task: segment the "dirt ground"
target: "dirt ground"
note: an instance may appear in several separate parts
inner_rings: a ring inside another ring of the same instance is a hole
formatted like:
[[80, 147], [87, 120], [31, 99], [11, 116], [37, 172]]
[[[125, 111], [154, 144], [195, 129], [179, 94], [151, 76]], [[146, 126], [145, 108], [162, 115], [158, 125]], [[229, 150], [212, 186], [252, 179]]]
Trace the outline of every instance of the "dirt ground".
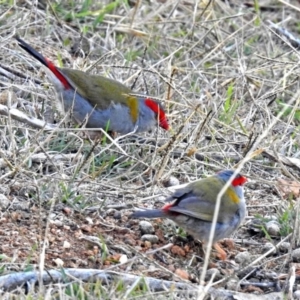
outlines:
[[[0, 251], [2, 275], [36, 268], [42, 262], [48, 270], [56, 268], [89, 268], [114, 271], [198, 285], [204, 264], [204, 255], [201, 242], [188, 235], [169, 221], [158, 219], [148, 221], [153, 225], [152, 241], [142, 239], [140, 221], [127, 218], [134, 208], [162, 207], [165, 199], [177, 185], [211, 175], [222, 169], [234, 168], [242, 164], [242, 172], [249, 180], [245, 187], [248, 215], [245, 221], [232, 237], [221, 242], [227, 254], [227, 261], [223, 262], [212, 252], [205, 281], [207, 285], [214, 271], [213, 287], [261, 296], [273, 292], [284, 292], [289, 297], [299, 289], [299, 270], [297, 251], [299, 246], [298, 217], [296, 206], [300, 188], [299, 83], [299, 3], [278, 1], [235, 1], [103, 1], [96, 3], [89, 1], [27, 1], [5, 2], [0, 7], [0, 104], [23, 112], [33, 120], [39, 119], [60, 127], [49, 131], [9, 114], [5, 117], [1, 107], [0, 166], [0, 207]], [[78, 69], [112, 78], [132, 88], [136, 93], [152, 95], [161, 101], [167, 112], [172, 128], [169, 132], [157, 128], [152, 132], [121, 137], [115, 135], [115, 142], [88, 140], [85, 132], [67, 119], [60, 123], [64, 117], [58, 107], [56, 93], [45, 75], [44, 69], [20, 48], [13, 37], [16, 33], [58, 65]], [[266, 253], [279, 244], [273, 252]], [[41, 255], [45, 246], [45, 258]]]

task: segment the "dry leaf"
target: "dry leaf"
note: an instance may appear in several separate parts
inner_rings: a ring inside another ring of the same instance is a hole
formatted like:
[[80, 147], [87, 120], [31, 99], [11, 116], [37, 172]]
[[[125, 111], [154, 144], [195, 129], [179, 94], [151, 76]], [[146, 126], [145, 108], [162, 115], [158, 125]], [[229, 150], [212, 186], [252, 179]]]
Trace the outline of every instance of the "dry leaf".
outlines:
[[175, 274], [179, 276], [181, 278], [187, 280], [189, 279], [189, 274], [184, 270], [180, 269], [176, 269], [175, 272]]
[[186, 256], [186, 253], [183, 248], [182, 248], [177, 245], [173, 245], [175, 246], [172, 246], [170, 250], [171, 250], [172, 253], [180, 256]]

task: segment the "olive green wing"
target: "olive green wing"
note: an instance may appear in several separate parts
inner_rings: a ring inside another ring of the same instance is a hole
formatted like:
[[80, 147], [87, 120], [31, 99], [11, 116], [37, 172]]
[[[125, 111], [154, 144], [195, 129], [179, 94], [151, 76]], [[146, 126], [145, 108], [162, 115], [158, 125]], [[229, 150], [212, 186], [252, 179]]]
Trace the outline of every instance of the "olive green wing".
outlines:
[[113, 102], [128, 105], [128, 100], [133, 97], [128, 95], [133, 92], [126, 86], [119, 82], [103, 76], [97, 75], [91, 75], [79, 70], [65, 68], [59, 70], [69, 79], [70, 83], [79, 94], [86, 99], [88, 99], [92, 106], [99, 109], [105, 109], [109, 107]]
[[[219, 193], [224, 185], [224, 182], [215, 177], [210, 177], [205, 179], [191, 183], [186, 187], [178, 190], [173, 194], [172, 198], [175, 199], [174, 205], [168, 209], [171, 211], [180, 213], [206, 221], [212, 221], [216, 203], [217, 197]], [[232, 199], [232, 195], [237, 196], [233, 189], [230, 187], [225, 193], [222, 197], [220, 207], [220, 209], [217, 221], [220, 222], [224, 222], [234, 214], [238, 208], [238, 203], [235, 202], [236, 199]]]

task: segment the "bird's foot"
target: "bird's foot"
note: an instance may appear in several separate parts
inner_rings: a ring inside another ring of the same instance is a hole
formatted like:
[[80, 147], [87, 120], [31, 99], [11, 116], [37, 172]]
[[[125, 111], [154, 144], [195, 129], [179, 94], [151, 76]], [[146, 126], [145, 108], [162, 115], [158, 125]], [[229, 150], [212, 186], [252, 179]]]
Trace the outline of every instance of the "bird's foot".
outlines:
[[218, 257], [223, 261], [225, 261], [227, 257], [227, 255], [224, 249], [217, 243], [216, 242], [213, 246], [214, 248], [217, 252], [218, 253]]

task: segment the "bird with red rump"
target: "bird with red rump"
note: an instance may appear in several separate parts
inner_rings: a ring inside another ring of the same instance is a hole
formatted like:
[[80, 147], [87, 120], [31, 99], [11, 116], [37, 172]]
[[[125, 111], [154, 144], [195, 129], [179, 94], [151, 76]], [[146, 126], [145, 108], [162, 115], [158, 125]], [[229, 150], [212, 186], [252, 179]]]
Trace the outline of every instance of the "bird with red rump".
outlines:
[[168, 130], [169, 126], [168, 120], [165, 111], [159, 102], [148, 97], [134, 96], [132, 91], [120, 82], [98, 75], [92, 75], [79, 70], [67, 68], [60, 68], [33, 48], [19, 37], [15, 36], [19, 46], [41, 63], [46, 67], [48, 77], [53, 84], [61, 100], [65, 112], [70, 112], [74, 120], [77, 124], [81, 124], [85, 123], [87, 128], [98, 128], [107, 129], [111, 132], [116, 132], [122, 134], [126, 134], [132, 132], [144, 132], [155, 128], [157, 124], [163, 129]]
[[[186, 186], [177, 190], [173, 195], [165, 200], [171, 203], [166, 204], [160, 209], [153, 209], [140, 211], [136, 211], [129, 217], [134, 218], [167, 218], [172, 220], [179, 226], [196, 238], [201, 240], [202, 242], [207, 243], [210, 235], [213, 217], [218, 196], [222, 189], [234, 174], [234, 170], [224, 170], [213, 176], [190, 183]], [[248, 179], [240, 174], [236, 174], [232, 180], [229, 186], [222, 195], [213, 239], [214, 247], [217, 251], [221, 259], [225, 260], [227, 256], [225, 251], [216, 242], [230, 236], [239, 226], [244, 219], [246, 214], [246, 204], [244, 199], [243, 186]]]

